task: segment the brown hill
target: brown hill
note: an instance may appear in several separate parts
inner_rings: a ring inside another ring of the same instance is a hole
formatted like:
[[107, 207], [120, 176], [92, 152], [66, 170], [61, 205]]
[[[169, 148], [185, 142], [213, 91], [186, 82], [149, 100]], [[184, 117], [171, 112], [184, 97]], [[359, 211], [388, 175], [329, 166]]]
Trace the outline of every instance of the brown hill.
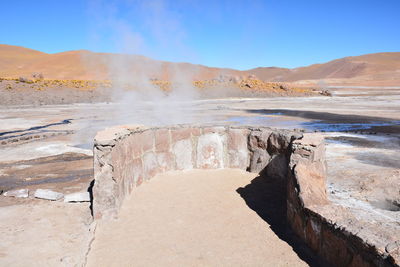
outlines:
[[61, 53], [49, 54], [17, 46], [4, 45], [0, 45], [0, 77], [11, 77], [16, 78], [22, 76], [30, 77], [32, 73], [38, 72], [43, 74], [45, 78], [54, 79], [88, 79], [92, 80], [99, 79], [118, 79], [123, 80], [135, 78], [135, 79], [150, 78], [180, 80], [185, 78], [190, 79], [213, 79], [220, 75], [245, 75], [246, 73], [238, 70], [214, 68], [187, 63], [174, 63], [154, 60], [140, 55], [128, 55], [105, 53], [96, 53], [85, 50], [63, 52]]
[[335, 60], [322, 64], [316, 64], [308, 66], [291, 69], [277, 68], [259, 68], [248, 70], [248, 72], [253, 73], [261, 79], [271, 81], [279, 81], [303, 83], [314, 83], [323, 80], [327, 83], [348, 84], [367, 84], [380, 83], [390, 85], [400, 85], [400, 52], [390, 52], [386, 53], [379, 53], [348, 57]]
[[10, 77], [29, 76], [33, 73], [38, 72], [42, 73], [45, 78], [58, 79], [89, 79], [94, 80], [98, 79], [131, 80], [136, 80], [152, 78], [174, 80], [180, 80], [184, 79], [195, 80], [213, 79], [222, 76], [246, 76], [252, 74], [265, 81], [293, 82], [299, 84], [315, 84], [322, 80], [326, 83], [331, 84], [384, 85], [400, 85], [400, 52], [380, 53], [341, 58], [322, 64], [317, 64], [293, 69], [270, 67], [262, 67], [244, 71], [222, 68], [215, 68], [187, 63], [175, 63], [156, 60], [138, 55], [128, 55], [105, 53], [99, 53], [83, 50], [49, 54], [26, 48], [7, 45], [0, 45], [0, 77]]

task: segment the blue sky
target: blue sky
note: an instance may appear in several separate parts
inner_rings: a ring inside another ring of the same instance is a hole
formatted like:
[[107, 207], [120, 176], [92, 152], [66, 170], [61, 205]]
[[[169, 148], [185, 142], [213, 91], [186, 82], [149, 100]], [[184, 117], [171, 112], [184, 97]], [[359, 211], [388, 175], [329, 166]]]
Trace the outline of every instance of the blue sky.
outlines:
[[118, 52], [140, 54], [162, 60], [191, 62], [210, 66], [246, 69], [261, 66], [295, 67], [324, 62], [341, 57], [379, 52], [400, 51], [400, 0], [302, 0], [239, 1], [185, 0], [149, 0], [145, 1], [131, 0], [74, 0], [66, 1], [44, 0], [39, 1], [17, 0], [11, 1], [5, 0], [1, 3], [0, 30], [0, 43], [23, 46], [50, 53], [72, 50], [85, 49], [101, 52]]

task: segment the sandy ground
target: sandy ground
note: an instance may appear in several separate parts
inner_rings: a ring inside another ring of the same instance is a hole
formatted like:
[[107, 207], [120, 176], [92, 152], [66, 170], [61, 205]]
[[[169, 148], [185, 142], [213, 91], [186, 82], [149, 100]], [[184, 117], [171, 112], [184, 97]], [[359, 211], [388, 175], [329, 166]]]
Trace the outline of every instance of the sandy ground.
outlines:
[[[86, 255], [90, 241], [92, 240], [93, 234], [90, 230], [90, 224], [92, 220], [87, 203], [83, 204], [66, 204], [58, 202], [51, 202], [43, 200], [25, 200], [17, 205], [13, 205], [0, 208], [0, 233], [1, 237], [0, 248], [0, 266], [82, 266], [85, 262]], [[0, 201], [6, 201], [4, 197], [0, 196]]]
[[136, 192], [128, 199], [124, 203], [118, 220], [103, 223], [98, 226], [88, 259], [88, 266], [272, 266], [307, 266], [286, 242], [282, 241], [271, 229], [269, 224], [247, 206], [245, 201], [236, 190], [249, 184], [256, 175], [238, 170], [192, 170], [194, 171], [176, 172], [156, 176], [148, 183], [138, 188]]

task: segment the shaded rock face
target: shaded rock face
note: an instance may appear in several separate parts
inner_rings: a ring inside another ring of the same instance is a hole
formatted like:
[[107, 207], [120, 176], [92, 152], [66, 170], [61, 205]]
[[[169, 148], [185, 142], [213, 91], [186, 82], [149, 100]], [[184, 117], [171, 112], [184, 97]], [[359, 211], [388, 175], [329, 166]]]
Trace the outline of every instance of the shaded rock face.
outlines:
[[267, 131], [255, 130], [250, 133], [248, 140], [248, 147], [251, 154], [250, 167], [249, 165], [248, 171], [253, 172], [259, 172], [265, 168], [269, 161], [270, 161], [271, 157], [267, 150], [268, 144], [268, 139], [271, 134], [271, 131]]
[[272, 131], [264, 130], [255, 130], [250, 133], [248, 141], [248, 147], [251, 154], [250, 167], [249, 165], [248, 171], [257, 173], [264, 170], [269, 177], [277, 177], [285, 179], [287, 175], [287, 165], [289, 160], [290, 154], [289, 148], [293, 140], [300, 139], [304, 136], [300, 133], [281, 130]]

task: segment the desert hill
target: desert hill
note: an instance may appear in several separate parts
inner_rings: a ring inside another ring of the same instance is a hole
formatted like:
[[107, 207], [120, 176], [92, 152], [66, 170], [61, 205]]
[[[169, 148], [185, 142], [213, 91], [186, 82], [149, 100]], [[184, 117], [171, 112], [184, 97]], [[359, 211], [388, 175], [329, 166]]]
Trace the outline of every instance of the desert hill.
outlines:
[[38, 72], [43, 74], [45, 78], [56, 79], [75, 79], [102, 80], [116, 78], [121, 80], [130, 79], [134, 76], [138, 79], [145, 79], [152, 78], [168, 80], [171, 79], [183, 79], [183, 78], [204, 80], [205, 79], [212, 79], [219, 75], [244, 75], [245, 73], [237, 70], [214, 68], [187, 63], [176, 63], [153, 60], [153, 59], [138, 55], [128, 55], [105, 53], [96, 53], [85, 50], [71, 51], [53, 54], [49, 54], [22, 47], [6, 45], [0, 45], [0, 77], [15, 77], [26, 76], [30, 77], [32, 73]]
[[51, 79], [87, 79], [92, 80], [117, 79], [122, 80], [129, 79], [146, 79], [150, 78], [168, 80], [180, 80], [184, 79], [201, 80], [214, 79], [222, 76], [239, 77], [244, 77], [252, 74], [264, 81], [290, 82], [300, 84], [316, 84], [322, 80], [328, 84], [377, 85], [400, 86], [400, 52], [379, 53], [348, 57], [335, 60], [322, 64], [317, 64], [292, 69], [272, 67], [261, 67], [244, 71], [222, 68], [215, 68], [188, 63], [177, 63], [161, 61], [138, 55], [128, 55], [105, 53], [97, 53], [85, 50], [73, 51], [51, 54], [22, 47], [7, 45], [0, 45], [0, 77], [10, 77], [29, 76], [33, 73], [38, 72]]
[[309, 82], [323, 80], [328, 83], [358, 83], [363, 84], [368, 82], [373, 83], [380, 82], [393, 85], [400, 85], [400, 52], [389, 52], [387, 53], [379, 53], [348, 57], [335, 60], [322, 64], [316, 64], [309, 66], [291, 69], [277, 68], [256, 68], [249, 71], [261, 79], [272, 81], [299, 82]]

